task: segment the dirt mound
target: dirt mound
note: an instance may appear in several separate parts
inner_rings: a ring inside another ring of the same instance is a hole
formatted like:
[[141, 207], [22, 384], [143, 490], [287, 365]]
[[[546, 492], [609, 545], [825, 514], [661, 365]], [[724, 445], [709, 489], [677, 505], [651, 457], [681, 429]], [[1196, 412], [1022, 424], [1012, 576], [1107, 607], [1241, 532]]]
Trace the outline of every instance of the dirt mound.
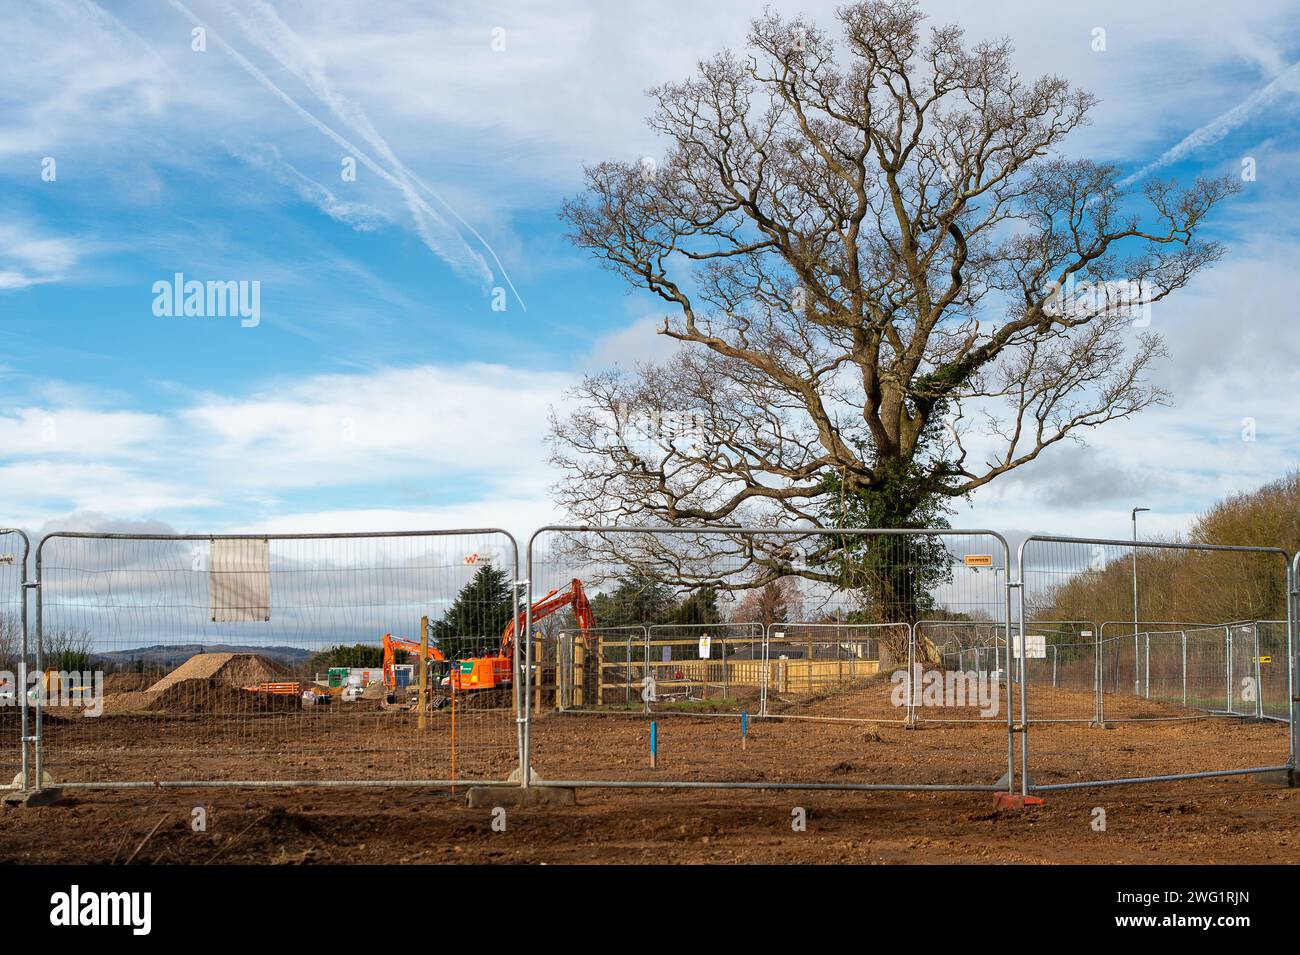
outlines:
[[302, 703], [299, 695], [275, 694], [248, 690], [214, 679], [190, 679], [171, 684], [162, 690], [151, 690], [106, 695], [103, 710], [107, 713], [141, 712], [169, 714], [227, 714], [289, 712], [301, 709]]
[[246, 690], [215, 679], [189, 679], [171, 685], [159, 693], [148, 707], [149, 712], [168, 713], [254, 713], [295, 711], [301, 709], [302, 701], [298, 695], [277, 694]]
[[149, 691], [162, 692], [175, 685], [192, 680], [212, 680], [232, 686], [242, 686], [282, 680], [288, 673], [288, 668], [271, 659], [254, 653], [200, 653], [193, 656], [166, 676], [149, 687]]
[[106, 693], [103, 700], [103, 710], [105, 714], [146, 711], [156, 696], [148, 691], [131, 691], [127, 692]]
[[258, 653], [198, 653], [155, 683], [142, 682], [149, 679], [145, 674], [113, 674], [106, 678], [104, 708], [105, 713], [145, 712], [166, 713], [241, 713], [290, 711], [301, 707], [300, 696], [247, 691], [243, 687], [262, 683], [283, 681], [289, 671], [285, 666]]

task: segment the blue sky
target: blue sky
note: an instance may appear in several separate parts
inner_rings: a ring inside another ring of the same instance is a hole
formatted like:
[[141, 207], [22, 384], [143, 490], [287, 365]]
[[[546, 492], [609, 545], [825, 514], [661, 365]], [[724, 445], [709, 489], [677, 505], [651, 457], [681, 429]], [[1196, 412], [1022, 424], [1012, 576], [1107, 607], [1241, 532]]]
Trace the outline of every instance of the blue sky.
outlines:
[[[188, 531], [303, 531], [499, 525], [520, 532], [554, 519], [543, 440], [547, 413], [582, 372], [671, 352], [654, 332], [661, 306], [648, 295], [633, 295], [564, 240], [557, 207], [578, 188], [583, 162], [653, 156], [663, 147], [644, 125], [647, 86], [687, 75], [695, 60], [740, 41], [757, 4], [595, 3], [264, 2], [260, 0], [40, 0], [6, 5], [0, 55], [0, 521], [40, 529], [166, 526]], [[973, 37], [1013, 36], [1024, 74], [1057, 71], [1101, 96], [1091, 125], [1070, 139], [1067, 151], [1184, 179], [1201, 172], [1239, 173], [1243, 157], [1254, 158], [1258, 177], [1216, 215], [1210, 231], [1231, 247], [1226, 260], [1152, 315], [1172, 354], [1158, 373], [1176, 403], [1090, 435], [1088, 447], [1064, 446], [976, 495], [954, 521], [1004, 530], [1126, 534], [1129, 506], [1152, 506], [1146, 528], [1172, 532], [1218, 497], [1280, 475], [1300, 459], [1293, 395], [1300, 393], [1294, 310], [1300, 295], [1297, 187], [1300, 183], [1300, 27], [1286, 3], [1093, 3], [1078, 11], [1037, 3], [948, 3], [924, 4], [935, 20], [957, 19]], [[259, 281], [261, 323], [244, 329], [235, 317], [156, 317], [152, 287], [180, 272], [190, 279]], [[831, 3], [778, 4], [830, 24]], [[206, 27], [206, 51], [192, 49], [194, 25]], [[1256, 421], [1256, 440], [1241, 440], [1244, 418]], [[341, 176], [346, 158], [358, 161], [355, 182]], [[1096, 27], [1106, 30], [1106, 51], [1092, 50]], [[494, 288], [504, 289], [505, 311], [493, 310]]]

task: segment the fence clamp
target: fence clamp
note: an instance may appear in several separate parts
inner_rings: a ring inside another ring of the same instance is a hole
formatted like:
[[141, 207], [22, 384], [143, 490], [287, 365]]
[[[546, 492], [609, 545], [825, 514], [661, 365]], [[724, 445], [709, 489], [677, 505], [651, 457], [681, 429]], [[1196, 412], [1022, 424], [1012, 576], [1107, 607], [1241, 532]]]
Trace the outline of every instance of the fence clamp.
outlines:
[[22, 585], [23, 589], [38, 589], [40, 585], [38, 581], [25, 581]]
[[1012, 732], [1017, 733], [1022, 733], [1026, 731], [1026, 725], [1023, 723], [1015, 723], [1012, 727]]

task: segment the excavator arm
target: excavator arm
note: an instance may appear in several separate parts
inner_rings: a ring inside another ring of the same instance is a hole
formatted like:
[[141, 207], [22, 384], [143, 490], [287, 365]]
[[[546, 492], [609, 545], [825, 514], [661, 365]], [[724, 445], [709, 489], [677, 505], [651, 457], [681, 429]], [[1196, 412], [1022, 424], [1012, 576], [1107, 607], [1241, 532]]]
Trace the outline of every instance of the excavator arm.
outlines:
[[[579, 628], [584, 631], [595, 625], [594, 616], [580, 579], [574, 578], [565, 592], [553, 590], [532, 605], [531, 612], [531, 619], [534, 623], [552, 614], [572, 605]], [[513, 645], [516, 631], [524, 628], [527, 618], [524, 612], [520, 612], [516, 618], [508, 623], [504, 631], [499, 652], [501, 656], [511, 657], [513, 653]]]
[[[395, 658], [395, 651], [400, 650], [414, 655], [418, 658], [421, 651], [420, 643], [386, 633], [383, 638], [383, 675], [384, 685], [390, 689], [395, 688], [395, 676], [394, 672]], [[430, 660], [441, 662], [447, 662], [445, 655], [435, 646], [431, 644], [427, 646], [426, 655]]]
[[[504, 689], [512, 682], [514, 669], [514, 655], [516, 634], [524, 628], [528, 619], [528, 612], [521, 612], [505, 626], [498, 650], [495, 654], [462, 660], [459, 667], [453, 667], [450, 683], [453, 689], [460, 692]], [[568, 607], [572, 607], [579, 627], [585, 632], [595, 624], [594, 616], [580, 580], [574, 578], [565, 591], [552, 591], [533, 604], [530, 612], [533, 623]]]

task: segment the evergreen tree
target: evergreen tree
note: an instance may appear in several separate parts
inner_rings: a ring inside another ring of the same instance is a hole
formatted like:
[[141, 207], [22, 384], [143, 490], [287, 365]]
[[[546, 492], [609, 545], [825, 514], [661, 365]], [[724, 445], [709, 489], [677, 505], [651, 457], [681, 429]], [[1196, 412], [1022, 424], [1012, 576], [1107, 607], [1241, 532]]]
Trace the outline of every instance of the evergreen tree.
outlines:
[[459, 593], [442, 618], [430, 625], [430, 639], [450, 660], [491, 653], [497, 649], [505, 628], [523, 604], [517, 604], [510, 577], [490, 564], [483, 564]]
[[716, 591], [711, 587], [705, 587], [694, 592], [680, 603], [671, 615], [669, 622], [680, 625], [713, 624], [722, 622], [722, 616], [716, 604]]
[[670, 588], [657, 577], [634, 571], [618, 579], [618, 586], [610, 593], [596, 595], [592, 600], [593, 615], [600, 627], [615, 627], [633, 625], [648, 625], [664, 621], [673, 609], [673, 596]]

